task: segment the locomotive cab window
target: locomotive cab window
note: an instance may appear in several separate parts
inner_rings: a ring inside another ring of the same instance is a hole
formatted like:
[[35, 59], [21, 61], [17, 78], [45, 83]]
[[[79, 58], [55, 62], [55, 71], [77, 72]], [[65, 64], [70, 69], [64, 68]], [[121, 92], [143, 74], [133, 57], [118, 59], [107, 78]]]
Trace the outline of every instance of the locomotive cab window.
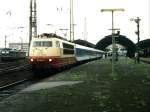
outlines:
[[52, 41], [34, 41], [33, 43], [33, 47], [52, 47]]
[[39, 41], [34, 41], [33, 43], [33, 47], [41, 47], [41, 42]]
[[43, 47], [52, 47], [52, 41], [43, 41], [42, 44]]

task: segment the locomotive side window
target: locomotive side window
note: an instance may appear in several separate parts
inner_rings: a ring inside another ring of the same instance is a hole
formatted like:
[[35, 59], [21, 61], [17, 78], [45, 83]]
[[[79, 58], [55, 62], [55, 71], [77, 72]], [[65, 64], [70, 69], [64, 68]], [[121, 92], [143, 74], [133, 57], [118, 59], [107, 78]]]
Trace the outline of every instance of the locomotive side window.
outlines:
[[74, 45], [70, 45], [70, 44], [63, 43], [63, 53], [66, 54], [74, 54]]
[[74, 49], [74, 46], [69, 44], [63, 43], [63, 48], [72, 49]]

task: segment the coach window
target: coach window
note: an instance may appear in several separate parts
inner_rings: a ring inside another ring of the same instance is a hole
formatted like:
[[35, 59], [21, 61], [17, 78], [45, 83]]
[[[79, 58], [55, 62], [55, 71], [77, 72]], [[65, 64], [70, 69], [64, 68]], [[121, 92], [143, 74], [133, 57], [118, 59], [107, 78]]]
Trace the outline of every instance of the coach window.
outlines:
[[60, 47], [60, 42], [58, 41], [56, 41], [56, 47]]

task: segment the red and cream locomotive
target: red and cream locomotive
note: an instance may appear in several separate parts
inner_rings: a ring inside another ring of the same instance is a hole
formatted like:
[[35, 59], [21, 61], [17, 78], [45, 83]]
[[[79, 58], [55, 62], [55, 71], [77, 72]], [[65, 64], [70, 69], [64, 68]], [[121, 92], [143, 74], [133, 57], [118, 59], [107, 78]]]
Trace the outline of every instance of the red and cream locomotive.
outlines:
[[74, 64], [75, 64], [78, 62], [94, 59], [100, 58], [104, 52], [96, 49], [87, 47], [70, 42], [61, 37], [60, 37], [55, 34], [41, 34], [43, 35], [39, 35], [37, 38], [33, 38], [31, 42], [29, 53], [30, 64], [31, 64], [33, 69], [43, 69], [47, 68], [58, 69], [62, 67], [68, 66]]

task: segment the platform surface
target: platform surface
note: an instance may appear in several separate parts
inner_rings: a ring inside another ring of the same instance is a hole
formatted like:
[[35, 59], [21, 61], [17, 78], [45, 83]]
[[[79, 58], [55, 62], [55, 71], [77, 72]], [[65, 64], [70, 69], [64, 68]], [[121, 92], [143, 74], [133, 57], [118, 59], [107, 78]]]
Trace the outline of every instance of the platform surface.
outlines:
[[150, 112], [150, 65], [142, 63], [136, 65], [133, 60], [125, 58], [121, 58], [115, 65], [115, 74], [111, 74], [111, 63], [109, 59], [103, 59], [87, 63], [77, 67], [67, 70], [52, 77], [47, 78], [36, 84], [30, 86], [30, 87], [26, 88], [15, 95], [11, 96], [8, 98], [0, 102], [0, 112]]

